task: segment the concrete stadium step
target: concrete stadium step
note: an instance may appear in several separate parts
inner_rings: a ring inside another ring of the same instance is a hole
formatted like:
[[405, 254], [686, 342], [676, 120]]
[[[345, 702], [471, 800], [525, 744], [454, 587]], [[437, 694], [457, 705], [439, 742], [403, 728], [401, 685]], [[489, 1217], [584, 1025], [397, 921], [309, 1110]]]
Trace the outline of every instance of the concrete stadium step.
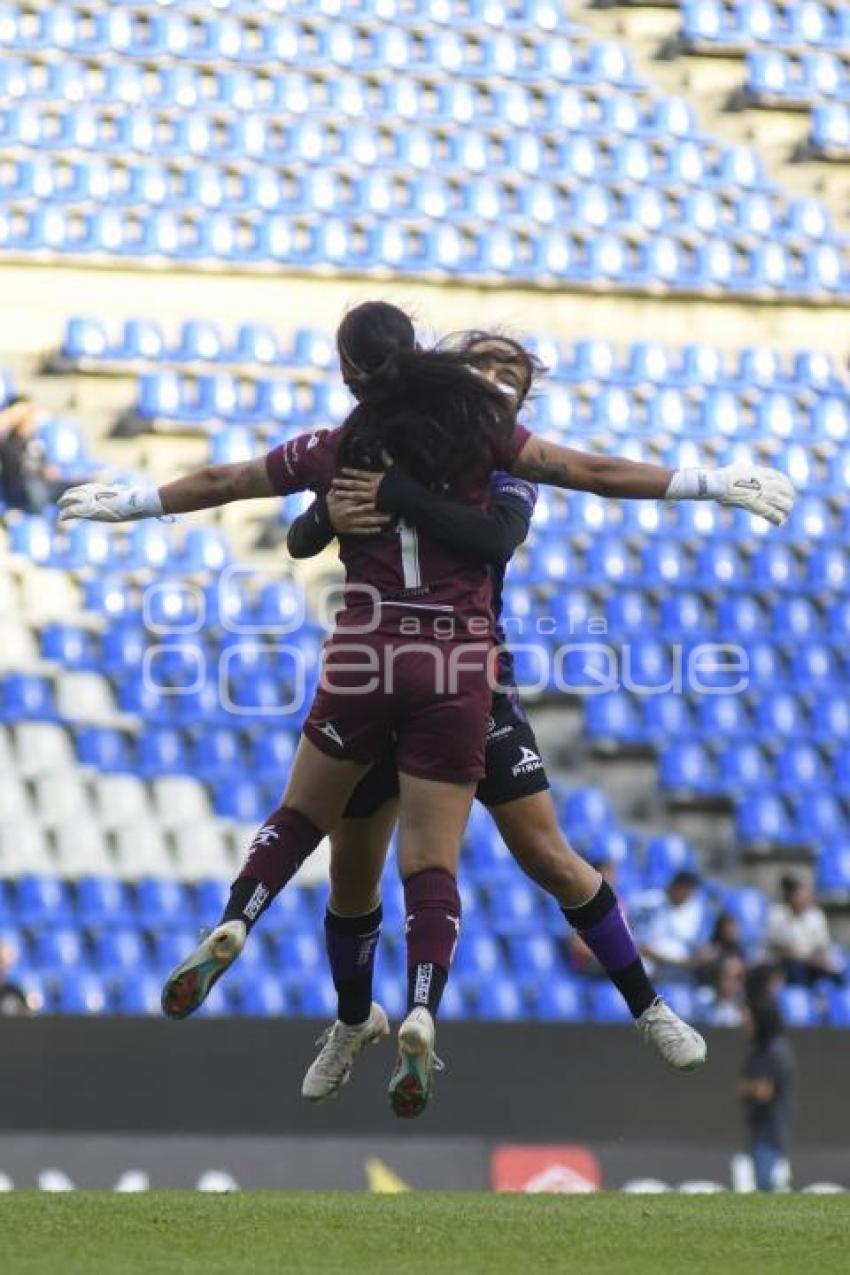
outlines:
[[574, 15], [598, 38], [627, 44], [637, 72], [661, 92], [689, 97], [705, 130], [728, 144], [746, 144], [758, 149], [770, 177], [796, 196], [818, 198], [829, 207], [839, 228], [850, 229], [850, 173], [847, 166], [800, 159], [809, 131], [809, 112], [770, 111], [746, 106], [741, 97], [746, 74], [743, 57], [690, 55], [680, 43], [681, 15], [679, 6], [660, 8], [612, 4], [607, 0], [586, 1]]

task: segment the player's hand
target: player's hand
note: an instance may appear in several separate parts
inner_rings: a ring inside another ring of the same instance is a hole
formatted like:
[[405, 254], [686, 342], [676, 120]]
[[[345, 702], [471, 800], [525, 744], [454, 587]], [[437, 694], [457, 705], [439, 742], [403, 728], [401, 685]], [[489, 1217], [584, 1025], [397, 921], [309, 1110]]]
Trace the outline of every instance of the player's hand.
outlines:
[[326, 501], [330, 522], [337, 534], [366, 536], [378, 533], [391, 521], [391, 516], [379, 513], [374, 509], [374, 504], [353, 501], [344, 494], [337, 493], [332, 489], [326, 497]]
[[370, 471], [343, 468], [340, 473], [333, 481], [331, 491], [336, 494], [344, 496], [352, 502], [366, 506], [375, 512], [378, 492], [384, 477], [384, 472], [374, 473]]
[[737, 463], [715, 471], [713, 476], [721, 485], [715, 498], [722, 506], [739, 507], [765, 519], [776, 526], [782, 526], [792, 511], [796, 493], [791, 481], [781, 472], [773, 468], [742, 463]]
[[100, 483], [89, 483], [70, 488], [60, 496], [57, 502], [60, 523], [78, 519], [116, 523], [161, 515], [164, 510], [156, 488], [120, 488]]

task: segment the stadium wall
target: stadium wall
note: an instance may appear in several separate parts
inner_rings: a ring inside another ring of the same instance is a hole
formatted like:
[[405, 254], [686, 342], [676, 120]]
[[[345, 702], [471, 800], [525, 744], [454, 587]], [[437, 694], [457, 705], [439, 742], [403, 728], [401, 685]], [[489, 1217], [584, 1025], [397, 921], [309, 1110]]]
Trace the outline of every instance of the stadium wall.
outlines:
[[[203, 1021], [183, 1025], [132, 1019], [83, 1020], [60, 1017], [6, 1022], [0, 1054], [0, 1085], [6, 1098], [0, 1109], [0, 1176], [19, 1186], [47, 1184], [51, 1172], [79, 1186], [115, 1186], [126, 1173], [143, 1173], [152, 1185], [186, 1186], [232, 1182], [241, 1186], [401, 1189], [403, 1185], [471, 1189], [556, 1177], [615, 1187], [647, 1177], [673, 1186], [696, 1179], [728, 1186], [736, 1181], [736, 1154], [743, 1141], [735, 1088], [744, 1042], [736, 1032], [709, 1033], [710, 1066], [690, 1077], [671, 1074], [626, 1028], [445, 1023], [439, 1043], [449, 1065], [425, 1120], [413, 1127], [394, 1121], [385, 1100], [389, 1050], [369, 1051], [339, 1102], [312, 1107], [299, 1098], [302, 1074], [321, 1024], [310, 1020]], [[826, 1179], [850, 1187], [850, 1155], [846, 1109], [835, 1101], [850, 1066], [850, 1037], [808, 1030], [793, 1036], [800, 1071], [794, 1158], [795, 1180], [802, 1186]]]
[[[59, 347], [68, 315], [86, 313], [116, 323], [134, 315], [155, 316], [165, 325], [200, 316], [225, 321], [246, 320], [288, 326], [296, 312], [298, 324], [333, 330], [345, 308], [366, 298], [380, 296], [411, 309], [421, 322], [442, 332], [473, 326], [495, 325], [521, 331], [539, 331], [567, 340], [595, 337], [624, 343], [649, 339], [678, 346], [685, 340], [712, 343], [729, 350], [745, 345], [771, 345], [782, 351], [809, 347], [829, 351], [843, 362], [847, 352], [845, 306], [761, 303], [757, 299], [654, 297], [502, 287], [481, 287], [392, 279], [316, 278], [271, 273], [230, 275], [209, 271], [91, 269], [71, 266], [4, 263], [1, 268], [6, 294], [16, 300], [0, 316], [0, 347], [6, 356], [41, 354]], [[686, 328], [682, 323], [683, 305], [687, 314]]]

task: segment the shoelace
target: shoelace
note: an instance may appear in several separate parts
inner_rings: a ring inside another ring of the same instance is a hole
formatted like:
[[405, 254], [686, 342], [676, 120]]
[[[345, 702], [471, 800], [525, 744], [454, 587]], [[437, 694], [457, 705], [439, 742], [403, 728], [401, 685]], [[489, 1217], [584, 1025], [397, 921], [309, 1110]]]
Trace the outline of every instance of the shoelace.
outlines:
[[325, 1029], [316, 1040], [314, 1044], [322, 1050], [313, 1065], [320, 1074], [333, 1077], [340, 1066], [344, 1068], [352, 1064], [356, 1051], [351, 1051], [351, 1046], [359, 1043], [359, 1038], [354, 1034], [343, 1027], [342, 1032], [336, 1033], [338, 1023], [334, 1023]]

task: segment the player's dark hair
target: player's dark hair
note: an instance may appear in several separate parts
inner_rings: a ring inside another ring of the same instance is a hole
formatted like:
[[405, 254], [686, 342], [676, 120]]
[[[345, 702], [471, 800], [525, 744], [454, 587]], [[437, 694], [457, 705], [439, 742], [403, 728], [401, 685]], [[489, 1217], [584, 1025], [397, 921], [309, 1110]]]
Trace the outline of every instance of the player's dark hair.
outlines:
[[757, 1048], [764, 1048], [784, 1032], [784, 1023], [778, 1006], [773, 999], [764, 997], [750, 1003], [749, 1007], [752, 1018], [754, 1043]]
[[493, 377], [498, 385], [514, 393], [517, 411], [522, 405], [546, 370], [542, 362], [517, 340], [505, 334], [473, 329], [452, 334], [441, 341], [439, 348], [455, 350], [463, 355], [465, 361], [476, 371]]
[[516, 403], [478, 372], [462, 350], [418, 347], [411, 318], [398, 308], [384, 302], [367, 302], [346, 313], [336, 336], [344, 378], [359, 402], [346, 421], [338, 452], [338, 465], [378, 470], [383, 467], [383, 451], [429, 486], [449, 483], [462, 473], [486, 474], [493, 464], [495, 450], [511, 436], [515, 423]]

